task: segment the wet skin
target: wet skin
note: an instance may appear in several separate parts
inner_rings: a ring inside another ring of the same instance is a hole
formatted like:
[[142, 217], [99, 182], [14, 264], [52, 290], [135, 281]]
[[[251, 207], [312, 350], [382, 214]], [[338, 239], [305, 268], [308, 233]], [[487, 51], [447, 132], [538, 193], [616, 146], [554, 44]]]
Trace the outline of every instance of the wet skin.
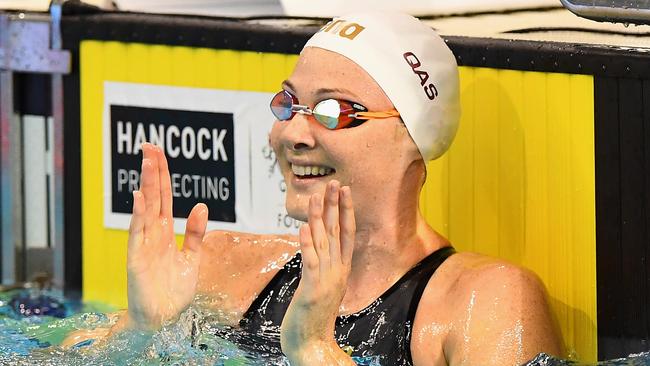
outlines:
[[[134, 212], [130, 231], [128, 267], [129, 310], [111, 331], [116, 332], [125, 327], [155, 329], [164, 321], [173, 320], [198, 295], [213, 309], [225, 314], [223, 321], [234, 324], [284, 263], [300, 248], [303, 253], [303, 277], [283, 322], [281, 337], [283, 349], [294, 365], [311, 364], [355, 364], [333, 341], [335, 316], [361, 310], [377, 298], [415, 264], [432, 252], [450, 244], [426, 223], [419, 211], [419, 194], [424, 178], [424, 164], [403, 123], [397, 118], [372, 120], [354, 128], [332, 131], [321, 126], [309, 116], [297, 115], [289, 121], [274, 123], [270, 138], [288, 187], [286, 207], [292, 217], [309, 222], [301, 228], [299, 238], [220, 232], [204, 233], [207, 217], [206, 207], [198, 204], [189, 216], [183, 249], [178, 250], [173, 242], [169, 177], [165, 158], [160, 148], [144, 145], [142, 192], [134, 193]], [[544, 287], [533, 273], [509, 263], [471, 253], [458, 253], [444, 262], [429, 281], [417, 310], [411, 344], [412, 357], [416, 365], [496, 365], [521, 364], [540, 352], [563, 356], [563, 346], [549, 310]], [[308, 48], [303, 52], [293, 73], [282, 86], [310, 108], [321, 100], [332, 97], [361, 103], [371, 111], [392, 110], [392, 103], [368, 74], [346, 58], [322, 49]], [[330, 167], [333, 173], [322, 177], [300, 177], [293, 173], [292, 165]]]

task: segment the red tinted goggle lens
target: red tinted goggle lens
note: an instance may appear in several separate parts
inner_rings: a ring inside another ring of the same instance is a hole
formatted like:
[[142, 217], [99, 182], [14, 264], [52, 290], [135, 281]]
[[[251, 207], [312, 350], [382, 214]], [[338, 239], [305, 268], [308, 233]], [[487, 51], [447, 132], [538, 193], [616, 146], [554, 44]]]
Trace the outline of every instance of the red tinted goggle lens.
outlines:
[[275, 117], [279, 120], [284, 121], [288, 120], [292, 118], [295, 112], [292, 111], [292, 107], [294, 104], [294, 99], [292, 95], [287, 92], [283, 90], [277, 93], [272, 99], [270, 105], [271, 110]]

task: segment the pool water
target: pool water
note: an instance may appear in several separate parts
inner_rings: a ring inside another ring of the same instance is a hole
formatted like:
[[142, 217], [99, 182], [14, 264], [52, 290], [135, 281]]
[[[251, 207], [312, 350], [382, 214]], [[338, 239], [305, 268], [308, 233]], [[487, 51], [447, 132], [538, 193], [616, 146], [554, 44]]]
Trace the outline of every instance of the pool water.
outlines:
[[644, 352], [642, 353], [629, 355], [628, 357], [617, 359], [598, 362], [597, 364], [589, 364], [572, 361], [562, 360], [543, 354], [539, 355], [524, 365], [525, 366], [650, 366], [650, 352]]
[[[71, 331], [83, 329], [89, 330], [110, 327], [116, 319], [106, 314], [116, 309], [100, 304], [87, 304], [66, 300], [56, 293], [31, 290], [0, 291], [0, 365], [58, 366], [117, 365], [211, 365], [219, 366], [252, 365], [290, 365], [277, 349], [269, 349], [261, 336], [242, 334], [235, 330], [216, 325], [215, 316], [194, 305], [182, 314], [179, 320], [152, 334], [140, 332], [123, 332], [105, 341], [96, 343], [92, 340], [83, 341], [65, 350], [59, 346]], [[650, 353], [643, 353], [625, 358], [598, 363], [599, 366], [633, 365], [650, 365]], [[556, 359], [541, 353], [525, 366], [587, 365], [569, 361]], [[231, 340], [251, 337], [257, 340], [255, 349], [240, 349]], [[357, 365], [378, 366], [382, 363], [378, 357], [354, 358]]]
[[[193, 306], [183, 313], [178, 321], [152, 334], [132, 331], [121, 333], [103, 342], [83, 341], [65, 350], [59, 346], [70, 332], [83, 329], [90, 330], [110, 327], [116, 319], [106, 314], [117, 309], [97, 304], [83, 304], [67, 300], [55, 293], [30, 290], [0, 292], [0, 365], [46, 365], [50, 366], [123, 365], [222, 365], [226, 366], [245, 365], [289, 365], [285, 357], [277, 350], [267, 348], [263, 338], [255, 337], [260, 346], [255, 349], [241, 349], [229, 340], [250, 336], [245, 334], [237, 334], [237, 330], [222, 327], [213, 319], [218, 315], [208, 313], [197, 306]], [[355, 358], [358, 365], [380, 366], [378, 358]]]

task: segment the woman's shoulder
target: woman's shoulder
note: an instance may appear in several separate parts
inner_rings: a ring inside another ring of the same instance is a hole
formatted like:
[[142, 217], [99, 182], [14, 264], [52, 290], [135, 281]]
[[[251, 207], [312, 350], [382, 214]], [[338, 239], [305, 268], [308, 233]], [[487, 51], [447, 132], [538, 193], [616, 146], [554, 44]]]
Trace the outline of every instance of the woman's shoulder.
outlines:
[[505, 283], [513, 283], [515, 282], [532, 286], [543, 286], [537, 275], [532, 271], [524, 267], [506, 260], [490, 256], [472, 252], [460, 252], [450, 258], [445, 270], [449, 272], [451, 276], [455, 278], [456, 285], [466, 289], [483, 288], [495, 286], [500, 287]]
[[419, 321], [416, 328], [423, 328], [430, 324], [446, 324], [448, 332], [439, 341], [446, 354], [458, 361], [459, 354], [470, 359], [484, 357], [479, 354], [465, 354], [462, 347], [467, 338], [481, 339], [484, 345], [479, 347], [485, 355], [490, 355], [502, 342], [508, 342], [504, 335], [511, 334], [513, 330], [520, 329], [524, 338], [521, 342], [522, 356], [528, 357], [543, 351], [557, 355], [561, 349], [560, 339], [550, 311], [545, 287], [537, 275], [529, 269], [505, 260], [471, 252], [459, 252], [443, 263], [428, 284], [418, 308]]
[[430, 287], [444, 291], [444, 297], [450, 300], [466, 302], [479, 294], [483, 297], [501, 297], [518, 296], [524, 293], [529, 294], [533, 292], [543, 295], [545, 291], [543, 283], [534, 272], [524, 267], [506, 260], [472, 252], [459, 252], [447, 259], [440, 267], [430, 281]]

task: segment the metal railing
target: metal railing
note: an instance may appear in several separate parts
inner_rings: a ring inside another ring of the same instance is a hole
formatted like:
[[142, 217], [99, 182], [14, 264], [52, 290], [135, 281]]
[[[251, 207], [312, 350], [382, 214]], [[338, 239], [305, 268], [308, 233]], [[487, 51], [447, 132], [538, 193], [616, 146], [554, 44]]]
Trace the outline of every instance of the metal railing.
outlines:
[[650, 24], [650, 0], [561, 0], [562, 5], [575, 14], [585, 18], [603, 22], [616, 22], [626, 24]]
[[24, 183], [24, 171], [21, 118], [14, 109], [15, 96], [14, 83], [15, 73], [50, 74], [52, 79], [52, 98], [53, 138], [54, 144], [52, 158], [53, 171], [51, 176], [53, 189], [52, 232], [52, 275], [54, 283], [60, 286], [64, 286], [64, 202], [63, 179], [64, 174], [63, 139], [63, 88], [62, 75], [70, 72], [71, 57], [69, 52], [61, 50], [60, 24], [61, 16], [61, 3], [54, 1], [49, 14], [0, 13], [0, 138], [1, 142], [0, 159], [0, 220], [1, 274], [2, 284], [8, 285], [26, 280], [24, 272], [25, 254], [25, 231], [30, 229], [25, 226]]

